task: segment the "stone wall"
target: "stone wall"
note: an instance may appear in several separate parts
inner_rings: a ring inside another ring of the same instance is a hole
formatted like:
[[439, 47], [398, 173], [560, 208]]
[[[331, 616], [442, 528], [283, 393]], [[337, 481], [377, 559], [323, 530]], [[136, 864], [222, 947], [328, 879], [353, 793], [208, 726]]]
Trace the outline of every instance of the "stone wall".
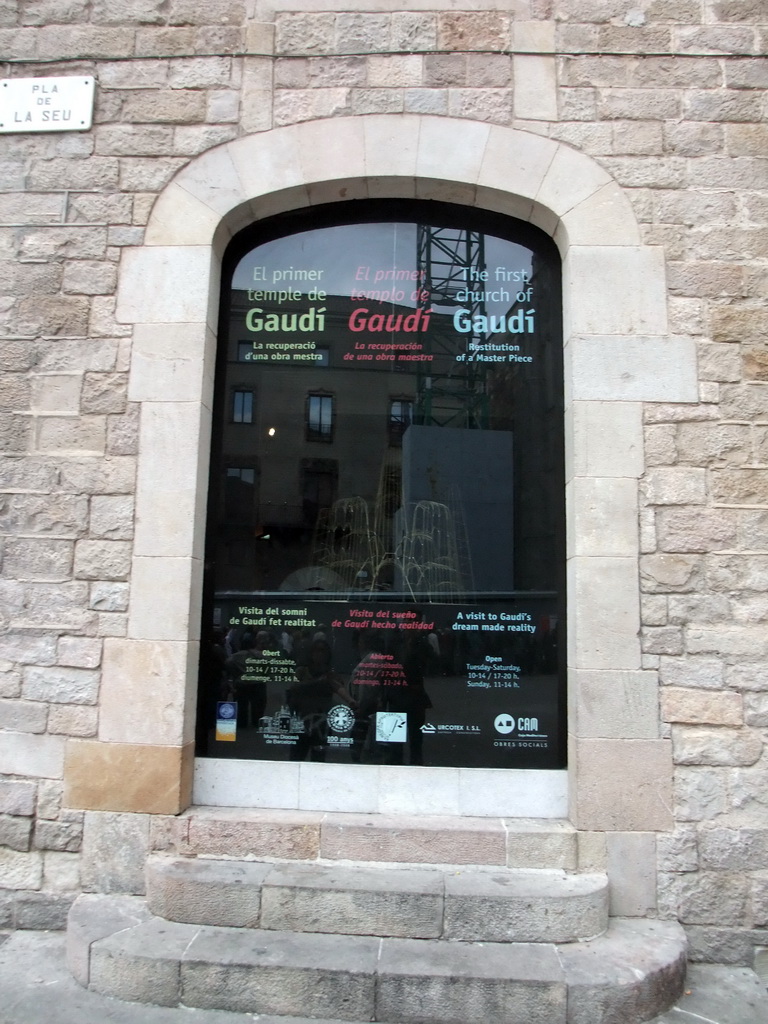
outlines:
[[126, 634], [138, 428], [136, 408], [126, 397], [133, 331], [114, 316], [120, 250], [140, 245], [156, 195], [198, 153], [241, 136], [320, 117], [406, 112], [487, 121], [563, 141], [595, 159], [622, 186], [640, 222], [644, 242], [665, 249], [671, 334], [696, 340], [701, 401], [677, 405], [645, 404], [645, 462], [640, 513], [643, 668], [660, 681], [660, 735], [672, 737], [675, 767], [675, 831], [582, 835], [582, 864], [611, 867], [618, 880], [627, 860], [639, 866], [617, 912], [679, 917], [689, 930], [694, 958], [750, 963], [753, 945], [768, 945], [768, 366], [767, 100], [768, 15], [761, 0], [528, 0], [466, 3], [467, 11], [440, 11], [440, 2], [349, 2], [337, 13], [312, 0], [267, 5], [213, 0], [0, 0], [0, 54], [14, 54], [2, 77], [93, 73], [98, 81], [95, 123], [90, 133], [5, 136], [0, 158], [0, 302], [2, 574], [0, 578], [0, 852], [0, 926], [59, 926], [72, 893], [85, 889], [137, 889], [135, 866], [123, 859], [108, 878], [102, 869], [106, 849], [144, 849], [152, 823], [145, 816], [86, 813], [61, 806], [66, 741], [97, 737], [102, 641]]

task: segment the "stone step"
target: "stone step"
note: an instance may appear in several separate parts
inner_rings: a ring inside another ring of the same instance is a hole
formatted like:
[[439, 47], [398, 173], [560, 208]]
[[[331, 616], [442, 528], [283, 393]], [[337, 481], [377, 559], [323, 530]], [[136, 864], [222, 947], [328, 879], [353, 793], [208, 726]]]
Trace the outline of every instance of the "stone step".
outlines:
[[531, 1024], [638, 1024], [666, 1010], [680, 994], [684, 980], [686, 942], [677, 923], [640, 920], [613, 920], [606, 935], [581, 943], [553, 944], [456, 942], [439, 939], [405, 939], [209, 927], [171, 922], [152, 916], [142, 898], [84, 895], [72, 906], [68, 936], [68, 960], [79, 981], [96, 992], [132, 1001], [260, 1014], [408, 1024], [486, 1024], [490, 1021], [524, 1021]]
[[342, 860], [421, 864], [466, 864], [573, 870], [577, 864], [576, 832], [571, 824], [564, 820], [444, 816], [420, 816], [194, 806], [167, 823], [167, 832], [154, 838], [154, 849], [186, 856], [305, 860]]
[[190, 924], [405, 938], [440, 938], [464, 941], [509, 942], [567, 942], [593, 937], [605, 931], [608, 923], [608, 881], [603, 874], [569, 874], [564, 871], [453, 866], [449, 869], [406, 868], [363, 864], [278, 863], [162, 857], [154, 856], [147, 863], [147, 902], [152, 913], [166, 919]]

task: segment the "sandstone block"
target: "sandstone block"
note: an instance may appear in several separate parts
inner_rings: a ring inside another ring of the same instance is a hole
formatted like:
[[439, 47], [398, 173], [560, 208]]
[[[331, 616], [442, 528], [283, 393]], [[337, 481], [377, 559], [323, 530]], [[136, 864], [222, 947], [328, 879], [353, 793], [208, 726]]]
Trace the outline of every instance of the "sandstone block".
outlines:
[[437, 54], [425, 56], [424, 68], [425, 77], [424, 85], [430, 87], [444, 87], [465, 85], [467, 81], [467, 57], [463, 54]]
[[99, 713], [98, 708], [92, 707], [69, 705], [56, 705], [50, 709], [48, 719], [48, 732], [52, 735], [61, 735], [83, 737], [90, 737], [95, 735], [97, 730]]
[[666, 830], [672, 824], [671, 803], [671, 746], [666, 740], [634, 740], [588, 739], [573, 742], [570, 763], [579, 774], [578, 803], [574, 810], [576, 827], [594, 830], [647, 831]]
[[133, 536], [134, 498], [129, 495], [96, 495], [91, 499], [90, 532], [93, 537], [114, 540], [128, 540]]
[[112, 581], [126, 579], [130, 573], [131, 543], [126, 541], [98, 540], [81, 540], [76, 543], [74, 569], [76, 578], [81, 579], [108, 580]]
[[433, 114], [448, 114], [448, 91], [444, 89], [425, 89], [406, 89], [404, 93], [404, 110], [408, 113]]
[[750, 156], [759, 157], [764, 156], [766, 149], [766, 141], [768, 137], [768, 126], [760, 123], [754, 124], [730, 124], [725, 126], [726, 140], [728, 152], [733, 156]]
[[201, 91], [176, 89], [167, 91], [161, 90], [138, 90], [127, 96], [123, 103], [122, 116], [125, 122], [150, 123], [191, 123], [203, 121], [205, 114], [205, 93]]
[[42, 858], [39, 852], [21, 852], [0, 847], [0, 888], [7, 889], [39, 889], [42, 882]]
[[714, 500], [726, 504], [749, 505], [768, 505], [768, 469], [728, 469], [726, 470], [714, 470], [712, 474]]
[[[401, 89], [365, 89], [352, 89], [349, 99], [349, 103], [352, 113], [357, 114], [388, 113], [395, 113], [402, 112], [404, 104], [403, 93]], [[347, 97], [338, 96], [339, 111], [346, 107]], [[330, 94], [334, 90], [325, 90]]]
[[18, 302], [16, 327], [19, 333], [28, 335], [61, 336], [82, 336], [87, 333], [88, 311], [88, 298], [76, 296], [38, 296], [33, 298], [23, 298]]
[[171, 62], [169, 69], [168, 83], [172, 89], [186, 89], [209, 88], [215, 86], [225, 86], [230, 84], [232, 67], [230, 57], [204, 57], [188, 58]]
[[110, 157], [92, 156], [87, 159], [71, 160], [60, 158], [33, 161], [29, 176], [29, 187], [43, 191], [67, 189], [81, 191], [89, 188], [114, 189], [118, 182], [118, 161]]
[[371, 56], [367, 58], [367, 84], [371, 87], [381, 87], [388, 88], [412, 86], [418, 86], [422, 85], [423, 59], [420, 55], [402, 55], [388, 56]]
[[61, 222], [66, 198], [65, 193], [8, 192], [0, 195], [0, 224], [55, 224]]
[[[150, 157], [120, 157], [120, 163], [119, 180], [120, 188], [125, 191], [159, 191], [164, 188], [186, 161], [179, 157], [168, 157], [164, 158]], [[204, 120], [203, 114], [194, 120]]]
[[676, 624], [686, 625], [691, 624], [728, 622], [734, 618], [734, 611], [727, 596], [722, 594], [708, 595], [683, 594], [679, 595], [669, 595], [668, 603], [669, 609], [669, 621]]
[[385, 13], [365, 13], [351, 12], [349, 13], [339, 13], [336, 18], [334, 50], [338, 53], [365, 53], [389, 49], [389, 37], [390, 15]]
[[688, 509], [660, 510], [657, 514], [657, 535], [659, 546], [662, 551], [677, 552], [704, 552], [736, 546], [737, 524], [736, 513], [726, 509]]
[[511, 40], [511, 16], [501, 12], [489, 11], [485, 12], [442, 12], [438, 14], [438, 32], [437, 45], [440, 50], [505, 50], [509, 48]]
[[763, 340], [768, 329], [768, 313], [763, 306], [740, 306], [718, 305], [712, 308], [712, 340], [716, 342], [759, 342]]
[[511, 89], [465, 89], [457, 88], [449, 91], [449, 114], [459, 117], [466, 117], [481, 121], [489, 121], [500, 124], [511, 124], [513, 113], [513, 95]]
[[672, 740], [675, 763], [682, 765], [749, 766], [755, 764], [761, 756], [764, 744], [758, 731], [749, 728], [711, 727], [688, 725], [674, 725], [672, 731]]
[[[704, 343], [698, 345], [698, 354], [699, 374], [701, 379], [722, 382], [733, 382], [741, 379], [742, 363], [741, 353], [735, 346]], [[752, 365], [750, 361], [750, 353], [746, 352], [744, 356], [744, 374], [746, 379], [768, 379], [768, 367], [765, 378], [752, 372]]]
[[136, 31], [136, 53], [145, 56], [155, 56], [184, 55], [188, 54], [194, 46], [195, 32], [193, 28], [187, 27], [153, 27], [138, 27]]
[[652, 593], [665, 592], [684, 592], [696, 590], [701, 574], [702, 567], [700, 558], [694, 555], [674, 554], [648, 554], [641, 559], [641, 574], [645, 590]]
[[[173, 128], [169, 126], [107, 124], [98, 126], [96, 130], [96, 150], [99, 154], [113, 156], [161, 156], [170, 155], [173, 151]], [[125, 69], [130, 70], [135, 62]], [[107, 217], [107, 223], [112, 221]]]
[[706, 473], [705, 469], [682, 467], [656, 467], [648, 471], [642, 485], [648, 503], [652, 505], [697, 505], [706, 503]]
[[23, 693], [26, 699], [65, 704], [95, 704], [97, 699], [99, 680], [99, 672], [91, 670], [58, 666], [46, 667], [32, 667], [25, 668], [24, 675]]
[[[272, 53], [274, 49], [273, 44], [274, 24], [246, 23], [245, 28], [235, 25], [203, 25], [195, 31], [195, 52], [202, 54], [217, 53], [237, 53], [249, 48], [251, 52]], [[237, 74], [235, 65], [233, 77]]]
[[744, 725], [742, 699], [740, 694], [731, 692], [715, 693], [709, 690], [698, 690], [673, 687], [663, 687], [660, 694], [662, 716], [666, 721], [690, 724], [739, 726]]
[[142, 244], [144, 235], [144, 228], [127, 226], [110, 226], [108, 230], [108, 244], [111, 246], [134, 246]]

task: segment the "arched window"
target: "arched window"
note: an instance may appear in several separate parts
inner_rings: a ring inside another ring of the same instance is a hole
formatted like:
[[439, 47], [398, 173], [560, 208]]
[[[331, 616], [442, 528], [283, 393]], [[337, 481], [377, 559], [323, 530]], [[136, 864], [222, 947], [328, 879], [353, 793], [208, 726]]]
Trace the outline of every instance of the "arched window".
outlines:
[[344, 203], [271, 219], [240, 233], [225, 258], [207, 532], [197, 753], [222, 758], [495, 768], [558, 768], [564, 765], [565, 566], [561, 309], [559, 257], [552, 240], [528, 224], [448, 204], [385, 200]]

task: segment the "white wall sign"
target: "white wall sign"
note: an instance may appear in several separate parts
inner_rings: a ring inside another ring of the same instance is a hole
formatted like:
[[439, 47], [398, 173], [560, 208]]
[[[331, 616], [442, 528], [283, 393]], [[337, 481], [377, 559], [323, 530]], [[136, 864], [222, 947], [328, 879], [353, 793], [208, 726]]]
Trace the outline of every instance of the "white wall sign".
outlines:
[[0, 82], [0, 133], [59, 131], [83, 131], [91, 128], [95, 81], [93, 77], [68, 76], [43, 78], [5, 79]]

